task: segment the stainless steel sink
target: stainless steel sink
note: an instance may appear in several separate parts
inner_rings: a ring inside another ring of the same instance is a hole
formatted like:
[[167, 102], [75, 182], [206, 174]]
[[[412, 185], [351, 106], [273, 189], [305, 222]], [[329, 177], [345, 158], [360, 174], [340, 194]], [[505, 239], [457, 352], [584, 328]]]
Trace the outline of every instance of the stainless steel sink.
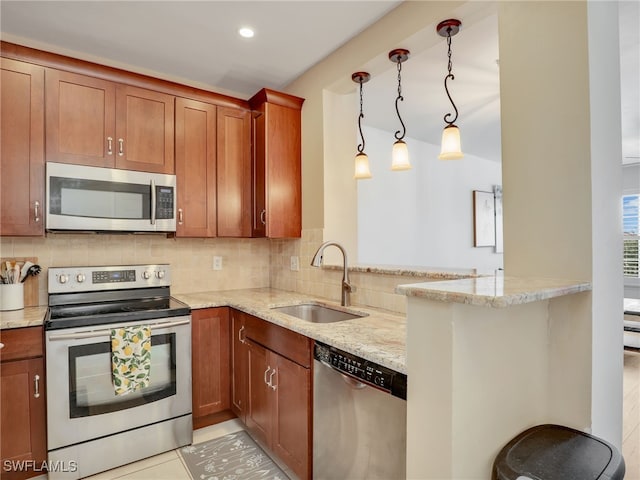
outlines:
[[272, 310], [280, 312], [307, 321], [315, 323], [331, 323], [363, 317], [368, 315], [363, 313], [353, 311], [343, 310], [316, 303], [303, 303], [301, 304], [291, 305], [279, 307], [273, 307]]

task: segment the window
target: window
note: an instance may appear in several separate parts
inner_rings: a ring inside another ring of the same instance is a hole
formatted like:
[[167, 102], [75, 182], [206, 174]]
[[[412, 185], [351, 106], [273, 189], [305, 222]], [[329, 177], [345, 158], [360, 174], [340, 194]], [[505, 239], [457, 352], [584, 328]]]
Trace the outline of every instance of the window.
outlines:
[[636, 194], [634, 195], [624, 195], [622, 200], [623, 206], [623, 232], [624, 236], [623, 259], [623, 272], [625, 277], [640, 278], [639, 265], [639, 256], [640, 236], [639, 225], [640, 221], [639, 206], [640, 195]]

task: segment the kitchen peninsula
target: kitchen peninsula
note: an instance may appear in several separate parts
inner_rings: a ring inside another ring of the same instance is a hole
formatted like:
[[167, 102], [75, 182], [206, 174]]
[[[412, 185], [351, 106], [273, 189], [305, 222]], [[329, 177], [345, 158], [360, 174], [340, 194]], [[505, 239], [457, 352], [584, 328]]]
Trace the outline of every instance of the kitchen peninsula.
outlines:
[[591, 411], [591, 374], [590, 365], [591, 325], [584, 324], [580, 312], [589, 299], [591, 287], [589, 283], [564, 280], [495, 276], [398, 286], [396, 291], [408, 296], [407, 325], [407, 372], [409, 380], [407, 422], [407, 478], [437, 479], [446, 478], [490, 478], [492, 461], [501, 448], [515, 435], [535, 424], [558, 423], [582, 430], [589, 428]]

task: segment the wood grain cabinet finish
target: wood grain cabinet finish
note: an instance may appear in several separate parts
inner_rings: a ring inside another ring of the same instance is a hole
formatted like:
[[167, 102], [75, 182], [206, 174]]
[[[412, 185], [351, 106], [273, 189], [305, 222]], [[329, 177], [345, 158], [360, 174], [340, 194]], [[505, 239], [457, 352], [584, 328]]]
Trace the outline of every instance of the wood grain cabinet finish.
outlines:
[[254, 147], [253, 160], [253, 213], [252, 236], [266, 236], [272, 238], [299, 238], [301, 234], [302, 218], [301, 205], [301, 110], [304, 99], [264, 88], [248, 101], [254, 111], [253, 126]]
[[1, 60], [0, 135], [0, 235], [9, 236], [40, 236], [44, 233], [44, 69], [39, 66], [3, 58]]
[[217, 233], [216, 190], [216, 106], [199, 101], [177, 98], [175, 115], [177, 200], [177, 237], [215, 237]]
[[0, 364], [0, 443], [1, 478], [9, 480], [18, 480], [40, 475], [42, 471], [36, 471], [32, 468], [26, 471], [7, 471], [6, 466], [14, 462], [30, 461], [32, 467], [40, 468], [46, 459], [46, 406], [44, 364], [42, 353], [42, 327], [31, 327], [5, 331], [1, 331], [2, 341], [5, 345]]
[[230, 328], [229, 309], [225, 307], [193, 310], [192, 315], [192, 400], [194, 429], [219, 422], [217, 415], [230, 409]]
[[46, 161], [162, 173], [174, 173], [174, 96], [78, 74], [51, 69], [46, 70]]
[[[301, 365], [287, 357], [294, 356], [288, 352], [289, 340], [279, 340], [280, 327], [247, 314], [246, 319], [246, 343], [248, 347], [247, 363], [248, 405], [245, 416], [245, 422], [250, 432], [262, 441], [302, 479], [311, 479], [312, 425], [312, 413], [311, 402], [312, 396], [311, 367]], [[292, 341], [296, 344], [303, 342], [308, 346], [304, 364], [311, 365], [311, 340], [303, 336], [287, 330], [291, 335], [301, 337]], [[283, 351], [274, 351], [262, 343], [270, 344], [272, 348], [276, 346]], [[260, 325], [258, 331], [253, 327]], [[275, 327], [274, 331], [270, 332], [271, 327]]]
[[218, 237], [251, 237], [252, 212], [251, 197], [252, 182], [251, 161], [251, 113], [247, 110], [231, 108], [217, 108], [217, 221]]

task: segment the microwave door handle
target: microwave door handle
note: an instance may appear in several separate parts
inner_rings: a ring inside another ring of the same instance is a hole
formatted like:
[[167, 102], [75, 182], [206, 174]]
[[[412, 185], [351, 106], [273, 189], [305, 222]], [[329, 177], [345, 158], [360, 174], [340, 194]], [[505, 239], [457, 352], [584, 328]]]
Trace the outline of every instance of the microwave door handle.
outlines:
[[151, 191], [151, 224], [155, 226], [156, 220], [156, 194], [155, 181], [152, 179], [150, 183]]

